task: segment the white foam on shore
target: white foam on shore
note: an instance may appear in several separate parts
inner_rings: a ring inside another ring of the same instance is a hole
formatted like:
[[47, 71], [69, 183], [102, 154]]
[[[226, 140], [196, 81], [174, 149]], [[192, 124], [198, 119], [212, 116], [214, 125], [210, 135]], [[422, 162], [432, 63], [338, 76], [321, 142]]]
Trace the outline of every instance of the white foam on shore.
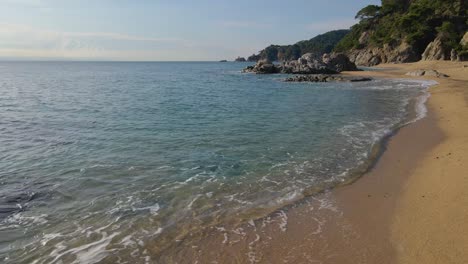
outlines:
[[407, 82], [417, 84], [424, 88], [420, 96], [417, 97], [415, 103], [415, 111], [416, 115], [414, 119], [409, 121], [403, 125], [406, 125], [412, 123], [413, 123], [426, 117], [427, 115], [427, 110], [426, 103], [428, 99], [429, 99], [431, 95], [428, 89], [432, 86], [439, 84], [437, 81], [431, 80], [424, 80], [404, 79], [400, 79], [405, 82]]
[[288, 221], [288, 217], [285, 211], [284, 210], [280, 210], [277, 214], [279, 218], [279, 227], [282, 232], [286, 232], [287, 230]]
[[427, 116], [427, 110], [426, 103], [430, 96], [430, 94], [429, 92], [425, 92], [424, 94], [416, 98], [415, 111], [416, 109], [416, 117], [414, 121], [413, 122], [421, 119]]

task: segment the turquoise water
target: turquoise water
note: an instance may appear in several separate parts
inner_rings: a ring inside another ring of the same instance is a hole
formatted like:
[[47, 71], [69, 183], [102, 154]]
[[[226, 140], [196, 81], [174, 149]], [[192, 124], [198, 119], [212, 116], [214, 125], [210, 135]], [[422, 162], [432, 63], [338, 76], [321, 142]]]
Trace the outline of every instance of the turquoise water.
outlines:
[[144, 263], [157, 259], [166, 247], [188, 238], [204, 226], [215, 226], [221, 223], [245, 221], [253, 217], [258, 217], [315, 192], [348, 181], [356, 169], [365, 168], [372, 155], [372, 150], [381, 139], [402, 125], [424, 116], [427, 83], [404, 80], [377, 80], [365, 83], [283, 83], [280, 75], [256, 75], [239, 73], [245, 63], [174, 63], [36, 62], [1, 62], [0, 71], [0, 262], [7, 263], [113, 263], [131, 259], [131, 263]]

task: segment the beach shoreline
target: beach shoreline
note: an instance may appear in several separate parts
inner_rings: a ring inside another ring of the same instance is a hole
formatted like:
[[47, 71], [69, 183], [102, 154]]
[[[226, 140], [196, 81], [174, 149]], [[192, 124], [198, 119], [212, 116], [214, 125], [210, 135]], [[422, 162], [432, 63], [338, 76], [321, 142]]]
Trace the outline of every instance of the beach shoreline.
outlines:
[[[375, 251], [363, 262], [370, 263], [468, 263], [468, 238], [462, 234], [467, 234], [468, 210], [463, 206], [467, 204], [468, 196], [464, 190], [468, 187], [467, 136], [467, 94], [468, 83], [466, 75], [468, 68], [463, 67], [463, 62], [427, 61], [408, 64], [380, 65], [383, 71], [368, 72], [364, 75], [388, 78], [411, 78], [404, 73], [420, 69], [433, 69], [449, 75], [449, 78], [424, 77], [416, 79], [433, 80], [439, 83], [429, 88], [431, 96], [426, 103], [428, 114], [425, 118], [402, 128], [390, 139], [382, 156], [377, 162], [376, 167], [353, 184], [336, 189], [335, 194], [339, 203], [357, 231], [375, 247]], [[363, 217], [367, 212], [371, 212], [370, 216]]]
[[[396, 131], [383, 145], [384, 151], [370, 170], [352, 183], [309, 197], [275, 212], [268, 217], [249, 222], [233, 230], [214, 230], [190, 245], [177, 246], [161, 259], [169, 261], [197, 260], [201, 263], [208, 260], [227, 261], [231, 263], [244, 263], [246, 258], [251, 263], [440, 263], [442, 256], [445, 263], [465, 263], [468, 259], [463, 249], [466, 241], [462, 234], [452, 234], [460, 240], [454, 245], [445, 240], [450, 238], [441, 233], [434, 245], [440, 248], [442, 244], [447, 243], [442, 255], [427, 253], [431, 248], [427, 242], [434, 227], [451, 221], [442, 217], [441, 223], [433, 223], [425, 214], [433, 213], [434, 208], [428, 205], [428, 201], [438, 198], [428, 194], [436, 194], [437, 184], [429, 185], [421, 183], [434, 158], [435, 153], [441, 152], [440, 148], [447, 145], [452, 146], [452, 136], [447, 129], [446, 116], [454, 114], [442, 111], [448, 97], [458, 96], [457, 109], [466, 113], [466, 93], [462, 87], [466, 79], [463, 75], [462, 63], [438, 62], [420, 62], [409, 64], [385, 65], [378, 66], [383, 70], [368, 72], [349, 72], [344, 75], [355, 75], [379, 78], [435, 80], [439, 83], [429, 89], [431, 96], [426, 103], [427, 117], [406, 125]], [[421, 78], [404, 75], [409, 71], [428, 68], [435, 69], [454, 77], [444, 78]], [[468, 220], [466, 210], [462, 207], [464, 203], [456, 203], [451, 211], [457, 221]], [[430, 169], [435, 172], [451, 164], [439, 164], [437, 168]], [[462, 190], [468, 183], [458, 185], [455, 181], [455, 189]], [[177, 252], [177, 259], [173, 258], [173, 252]], [[457, 257], [449, 258], [454, 251]], [[420, 240], [421, 236], [426, 236], [426, 240]], [[453, 187], [446, 192], [453, 192]], [[461, 128], [454, 126], [455, 131]], [[421, 190], [421, 186], [428, 189]], [[436, 173], [432, 176], [438, 178]]]
[[[468, 259], [468, 239], [463, 234], [467, 234], [468, 211], [464, 206], [468, 200], [468, 196], [464, 191], [468, 185], [467, 179], [468, 171], [466, 156], [468, 154], [466, 149], [468, 130], [466, 123], [467, 117], [467, 69], [462, 62], [427, 61], [409, 64], [381, 65], [382, 71], [367, 72], [363, 75], [387, 78], [411, 78], [404, 73], [420, 69], [433, 69], [449, 75], [449, 78], [424, 77], [416, 79], [433, 80], [439, 83], [429, 88], [431, 96], [426, 103], [428, 114], [425, 118], [402, 128], [389, 140], [384, 153], [374, 168], [353, 184], [336, 189], [333, 194], [355, 229], [376, 248], [363, 262], [370, 263], [466, 263]], [[372, 212], [365, 218], [366, 212]], [[345, 73], [352, 75], [357, 73]]]

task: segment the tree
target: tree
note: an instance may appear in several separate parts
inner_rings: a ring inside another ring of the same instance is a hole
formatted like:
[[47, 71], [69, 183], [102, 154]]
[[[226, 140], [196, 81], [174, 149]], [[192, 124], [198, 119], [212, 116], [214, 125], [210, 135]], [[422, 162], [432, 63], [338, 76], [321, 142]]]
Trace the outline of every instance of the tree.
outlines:
[[362, 9], [356, 14], [355, 18], [361, 20], [368, 19], [372, 19], [378, 16], [380, 11], [380, 6], [374, 5], [368, 5]]

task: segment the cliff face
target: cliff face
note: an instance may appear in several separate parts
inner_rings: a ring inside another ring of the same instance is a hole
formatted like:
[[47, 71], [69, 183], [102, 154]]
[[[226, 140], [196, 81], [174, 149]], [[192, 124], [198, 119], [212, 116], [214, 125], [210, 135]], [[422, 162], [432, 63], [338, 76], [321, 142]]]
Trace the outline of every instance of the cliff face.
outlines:
[[444, 41], [442, 37], [437, 37], [435, 40], [428, 44], [428, 45], [422, 55], [422, 60], [445, 60], [449, 58], [450, 58], [450, 50], [448, 50], [444, 47], [443, 42]]
[[468, 20], [467, 3], [463, 0], [382, 0], [382, 6], [372, 5], [365, 7], [358, 12], [355, 18], [361, 21], [352, 27], [350, 32], [336, 45], [335, 51], [346, 53], [356, 65], [371, 66], [381, 63], [398, 63], [413, 62], [421, 60], [449, 60], [464, 59], [468, 53], [468, 48], [459, 42], [468, 29]]
[[345, 53], [349, 56], [351, 61], [357, 65], [364, 66], [373, 66], [377, 65], [381, 63], [400, 63], [413, 62], [418, 61], [421, 57], [414, 49], [412, 46], [405, 42], [401, 42], [403, 43], [393, 45], [389, 44], [384, 44], [383, 47], [365, 47], [361, 49], [353, 49]]

